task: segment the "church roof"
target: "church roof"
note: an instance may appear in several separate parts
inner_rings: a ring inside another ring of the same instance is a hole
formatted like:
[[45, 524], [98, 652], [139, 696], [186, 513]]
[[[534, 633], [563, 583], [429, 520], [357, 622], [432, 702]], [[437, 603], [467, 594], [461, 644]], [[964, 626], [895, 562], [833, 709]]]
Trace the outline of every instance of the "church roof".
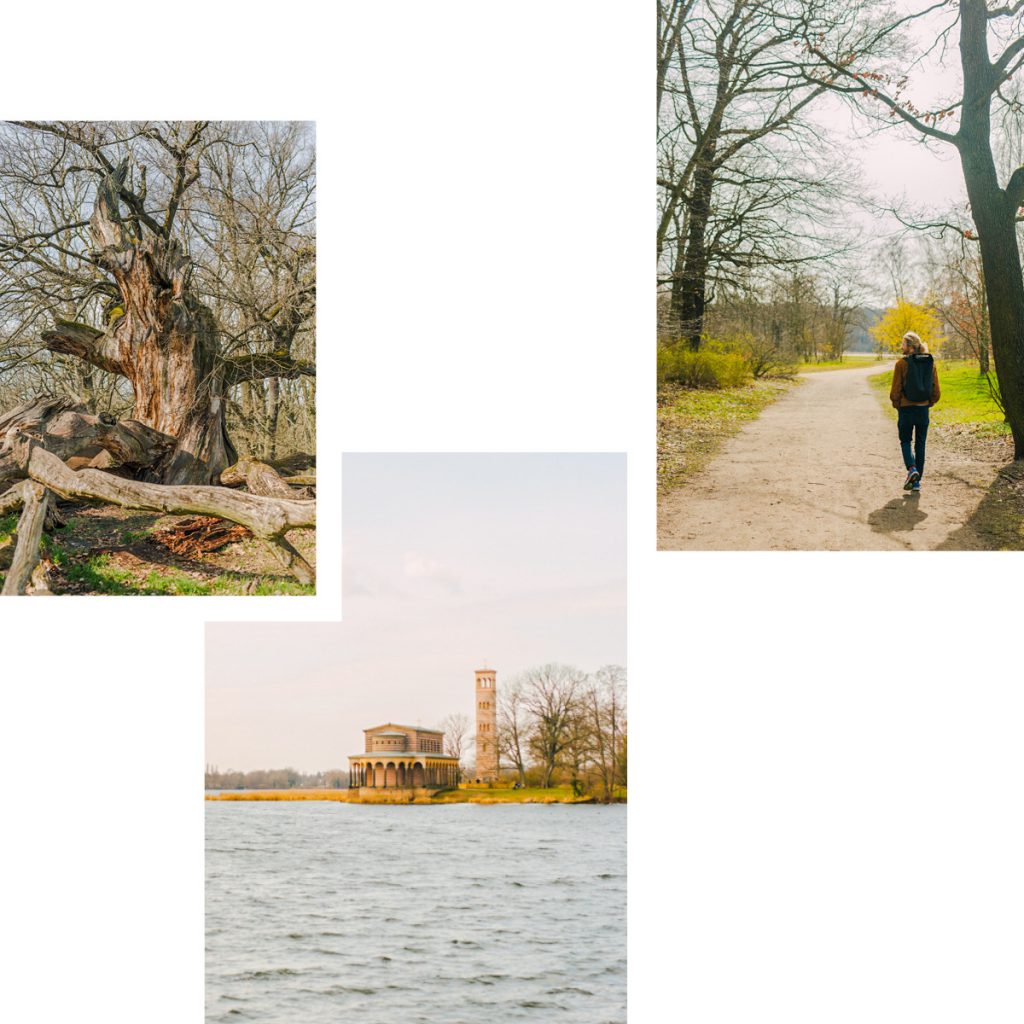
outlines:
[[396, 758], [422, 757], [434, 760], [440, 760], [459, 761], [457, 757], [437, 752], [416, 750], [402, 750], [388, 751], [378, 751], [362, 752], [348, 756], [350, 760], [356, 758], [384, 761]]
[[364, 733], [386, 729], [390, 727], [403, 730], [442, 735], [444, 730], [427, 728], [420, 726], [407, 726], [389, 722], [372, 728], [364, 729]]

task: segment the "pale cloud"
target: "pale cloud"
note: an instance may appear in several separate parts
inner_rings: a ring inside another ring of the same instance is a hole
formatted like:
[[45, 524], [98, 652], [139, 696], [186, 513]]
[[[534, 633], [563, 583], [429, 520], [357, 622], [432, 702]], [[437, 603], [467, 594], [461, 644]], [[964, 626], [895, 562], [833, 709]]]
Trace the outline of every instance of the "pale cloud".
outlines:
[[415, 553], [407, 552], [405, 556], [404, 569], [404, 575], [409, 579], [417, 582], [422, 581], [435, 585], [439, 588], [451, 594], [456, 595], [462, 592], [462, 576], [454, 570], [438, 561]]

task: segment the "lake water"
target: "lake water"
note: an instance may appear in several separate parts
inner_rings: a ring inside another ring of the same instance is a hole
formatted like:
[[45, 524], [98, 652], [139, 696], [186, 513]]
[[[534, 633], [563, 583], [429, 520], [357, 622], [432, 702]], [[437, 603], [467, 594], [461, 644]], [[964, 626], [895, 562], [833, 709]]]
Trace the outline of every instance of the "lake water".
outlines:
[[626, 1020], [626, 809], [622, 806], [511, 805], [370, 806], [297, 802], [206, 802], [206, 1022], [250, 1021], [313, 1024], [357, 1021], [361, 1024], [505, 1024], [512, 1021], [620, 1024]]

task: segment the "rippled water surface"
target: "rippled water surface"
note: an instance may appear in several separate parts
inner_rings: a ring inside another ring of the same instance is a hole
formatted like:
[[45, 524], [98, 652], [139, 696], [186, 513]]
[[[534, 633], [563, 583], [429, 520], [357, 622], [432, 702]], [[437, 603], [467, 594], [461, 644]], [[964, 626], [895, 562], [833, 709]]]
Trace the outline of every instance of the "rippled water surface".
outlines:
[[518, 1021], [611, 1024], [625, 1021], [626, 808], [619, 806], [364, 806], [308, 802], [206, 802], [206, 1021], [323, 1022], [470, 1024]]

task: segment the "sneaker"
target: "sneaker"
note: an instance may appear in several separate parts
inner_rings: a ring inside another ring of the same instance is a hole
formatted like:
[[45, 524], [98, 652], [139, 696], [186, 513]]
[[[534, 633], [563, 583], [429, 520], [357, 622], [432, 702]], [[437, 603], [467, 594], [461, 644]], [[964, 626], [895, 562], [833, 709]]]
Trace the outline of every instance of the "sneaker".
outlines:
[[920, 480], [920, 475], [916, 468], [912, 467], [908, 472], [903, 488], [903, 489], [908, 490], [912, 489], [913, 485]]
[[911, 492], [921, 492], [921, 487], [920, 480], [914, 482], [911, 488]]

